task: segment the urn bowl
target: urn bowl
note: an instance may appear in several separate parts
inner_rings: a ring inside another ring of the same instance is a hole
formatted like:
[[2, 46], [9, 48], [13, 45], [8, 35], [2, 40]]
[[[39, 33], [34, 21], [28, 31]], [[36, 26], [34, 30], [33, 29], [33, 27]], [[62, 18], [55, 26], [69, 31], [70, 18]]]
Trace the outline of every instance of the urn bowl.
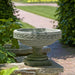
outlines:
[[40, 47], [52, 44], [53, 43], [57, 40], [61, 38], [61, 30], [57, 29], [49, 29], [41, 28], [38, 28], [34, 29], [18, 29], [14, 30], [14, 34], [13, 37], [17, 39], [22, 43], [29, 46], [36, 47]]

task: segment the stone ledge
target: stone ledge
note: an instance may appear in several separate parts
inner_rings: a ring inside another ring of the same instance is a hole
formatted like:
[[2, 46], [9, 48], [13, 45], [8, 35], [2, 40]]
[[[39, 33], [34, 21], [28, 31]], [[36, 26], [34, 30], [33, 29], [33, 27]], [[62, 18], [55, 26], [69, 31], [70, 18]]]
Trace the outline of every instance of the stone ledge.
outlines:
[[25, 75], [57, 75], [62, 72], [63, 72], [63, 67], [52, 60], [49, 61], [52, 63], [52, 66], [44, 66], [40, 67], [42, 66], [37, 67], [33, 67], [24, 65], [24, 63], [18, 63], [4, 64], [0, 64], [0, 69], [5, 69], [10, 68], [14, 66], [18, 66], [19, 69], [14, 71], [15, 73], [14, 75], [16, 75], [16, 73], [22, 73], [20, 74]]
[[19, 74], [24, 75], [36, 75], [36, 72], [26, 71], [15, 71], [10, 75], [15, 75]]
[[[10, 52], [12, 52], [16, 54], [16, 56], [25, 56], [31, 54], [32, 54], [32, 47], [27, 46], [22, 44], [18, 45], [21, 47], [18, 49], [13, 48], [15, 49], [11, 49], [11, 45], [5, 45], [4, 48], [5, 48]], [[44, 54], [48, 54], [46, 53], [50, 52], [50, 47], [46, 46], [45, 45], [42, 49], [42, 51]]]

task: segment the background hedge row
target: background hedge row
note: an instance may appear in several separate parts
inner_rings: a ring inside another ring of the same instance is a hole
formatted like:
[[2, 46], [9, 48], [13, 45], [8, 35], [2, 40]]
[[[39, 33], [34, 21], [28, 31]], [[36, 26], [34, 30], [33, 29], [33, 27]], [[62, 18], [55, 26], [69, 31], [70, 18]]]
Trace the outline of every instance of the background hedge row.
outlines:
[[75, 0], [60, 0], [58, 1], [59, 9], [58, 7], [57, 12], [59, 24], [58, 29], [59, 27], [62, 31], [62, 37], [61, 42], [67, 45], [71, 46], [75, 46]]

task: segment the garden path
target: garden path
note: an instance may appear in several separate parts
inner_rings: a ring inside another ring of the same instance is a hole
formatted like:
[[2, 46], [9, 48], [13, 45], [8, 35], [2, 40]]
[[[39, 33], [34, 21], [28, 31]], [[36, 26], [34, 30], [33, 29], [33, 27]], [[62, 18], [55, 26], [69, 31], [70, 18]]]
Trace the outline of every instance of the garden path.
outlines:
[[51, 48], [51, 52], [48, 53], [48, 57], [49, 57], [53, 60], [57, 62], [59, 64], [64, 67], [64, 72], [59, 75], [75, 75], [75, 48], [70, 47], [62, 45], [59, 41], [57, 41], [51, 45], [48, 46]]
[[[21, 19], [22, 19], [22, 21], [31, 25], [35, 27], [36, 28], [56, 28], [56, 27], [58, 24], [58, 22], [52, 19], [46, 18], [32, 13], [18, 9], [16, 9], [20, 11], [18, 12], [19, 16], [16, 16]], [[23, 5], [19, 3], [13, 3], [16, 5], [21, 6]], [[24, 5], [25, 5], [27, 4], [22, 4]], [[33, 4], [28, 4], [31, 5]], [[17, 15], [16, 13], [15, 15]], [[42, 5], [43, 5], [43, 4], [42, 3]], [[56, 5], [56, 4], [55, 3], [55, 5]], [[54, 23], [54, 21], [55, 21], [55, 22]]]
[[59, 6], [55, 3], [24, 3], [26, 4], [22, 3], [18, 3], [14, 2], [15, 6], [33, 6], [38, 5], [51, 6], [57, 7]]
[[[22, 19], [22, 21], [31, 25], [35, 27], [36, 28], [55, 28], [58, 24], [58, 22], [56, 21], [51, 19], [40, 16], [29, 12], [18, 9], [16, 9], [20, 11], [18, 12], [19, 16], [16, 16], [21, 19]], [[56, 22], [54, 23], [53, 24], [54, 21]], [[16, 13], [15, 15], [17, 15]]]
[[[55, 43], [49, 46], [50, 47], [52, 51], [48, 53], [48, 57], [52, 57], [50, 58], [54, 60], [62, 66], [64, 67], [64, 72], [60, 74], [63, 75], [75, 75], [75, 48], [65, 47], [58, 41], [55, 42]], [[52, 22], [53, 20], [46, 18], [45, 18], [41, 16], [37, 15], [27, 12], [20, 10], [19, 12], [20, 16], [18, 17], [23, 18], [23, 22], [26, 22], [36, 27], [37, 28], [53, 28], [53, 23]], [[56, 23], [57, 25], [57, 22]], [[23, 60], [23, 57], [22, 58]]]

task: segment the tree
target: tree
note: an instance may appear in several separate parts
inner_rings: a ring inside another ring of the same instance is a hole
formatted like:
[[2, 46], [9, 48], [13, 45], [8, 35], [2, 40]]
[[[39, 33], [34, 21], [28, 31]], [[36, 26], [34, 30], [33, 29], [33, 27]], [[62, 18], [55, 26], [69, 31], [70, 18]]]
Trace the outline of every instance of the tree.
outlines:
[[16, 16], [13, 15], [14, 11], [15, 12], [13, 8], [14, 7], [11, 1], [12, 0], [0, 0], [0, 19], [7, 19], [11, 18], [15, 21], [17, 19]]
[[59, 6], [57, 10], [58, 20], [59, 21], [58, 28], [62, 30], [62, 40], [61, 38], [62, 43], [63, 43], [70, 46], [75, 46], [75, 6], [74, 5], [75, 1], [73, 0], [59, 0], [58, 3]]

